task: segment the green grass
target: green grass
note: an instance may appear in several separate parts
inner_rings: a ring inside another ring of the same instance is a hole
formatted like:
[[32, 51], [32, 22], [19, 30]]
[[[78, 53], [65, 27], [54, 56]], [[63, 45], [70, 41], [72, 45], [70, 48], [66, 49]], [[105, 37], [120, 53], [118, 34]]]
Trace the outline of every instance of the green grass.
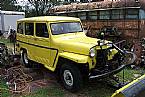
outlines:
[[84, 91], [81, 91], [83, 95], [83, 96], [96, 97], [109, 97], [114, 93], [115, 89], [111, 87], [109, 87], [106, 83], [102, 82], [96, 82], [98, 81], [94, 82], [90, 82], [89, 85], [86, 86], [83, 90]]
[[4, 43], [8, 48], [13, 48], [13, 43], [11, 43], [9, 39], [5, 39], [0, 37], [0, 43]]
[[49, 87], [45, 88], [43, 88], [39, 89], [34, 92], [29, 94], [30, 95], [23, 96], [26, 97], [63, 97], [64, 96], [64, 92], [61, 88], [60, 90], [60, 87], [54, 86], [50, 86], [52, 87], [47, 88]]
[[[136, 80], [135, 75], [136, 73], [138, 76], [139, 77], [144, 74], [145, 74], [145, 70], [141, 68], [137, 69], [133, 69], [128, 68], [124, 69], [124, 80], [129, 82], [134, 80], [135, 78]], [[120, 79], [123, 80], [123, 71], [122, 71], [116, 75], [119, 76]]]
[[0, 42], [5, 43], [7, 45], [12, 45], [12, 42], [11, 44], [9, 39], [0, 38]]
[[0, 97], [10, 97], [10, 94], [8, 90], [8, 85], [7, 87], [6, 82], [1, 79], [0, 80]]

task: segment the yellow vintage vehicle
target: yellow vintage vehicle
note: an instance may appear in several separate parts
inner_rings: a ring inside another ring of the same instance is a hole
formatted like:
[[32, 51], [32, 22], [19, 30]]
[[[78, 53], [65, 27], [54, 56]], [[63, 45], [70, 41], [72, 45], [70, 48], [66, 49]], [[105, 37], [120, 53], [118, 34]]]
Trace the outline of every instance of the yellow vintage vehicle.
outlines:
[[[128, 54], [123, 50], [122, 50], [110, 41], [109, 41], [88, 37], [85, 35], [81, 22], [79, 18], [68, 17], [52, 16], [43, 16], [39, 17], [34, 17], [21, 19], [17, 21], [17, 25], [16, 48], [17, 53], [21, 54], [21, 58], [22, 62], [25, 66], [31, 66], [30, 61], [34, 61], [44, 65], [47, 69], [53, 72], [57, 72], [65, 88], [70, 91], [74, 92], [80, 89], [84, 80], [95, 78], [99, 78], [109, 76], [119, 72], [120, 71], [128, 64], [124, 64], [125, 55]], [[130, 59], [125, 61], [132, 61], [132, 58], [128, 58]]]

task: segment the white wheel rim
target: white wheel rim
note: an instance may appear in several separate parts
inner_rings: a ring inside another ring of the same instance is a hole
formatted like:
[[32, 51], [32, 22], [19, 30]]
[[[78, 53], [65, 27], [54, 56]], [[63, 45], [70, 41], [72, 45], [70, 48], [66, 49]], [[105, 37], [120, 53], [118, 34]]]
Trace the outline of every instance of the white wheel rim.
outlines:
[[28, 58], [26, 53], [24, 53], [24, 61], [27, 65], [28, 63]]
[[28, 64], [28, 58], [26, 53], [23, 53], [23, 51], [21, 51], [21, 60], [25, 62], [24, 63]]
[[73, 84], [73, 77], [70, 71], [69, 70], [65, 70], [63, 74], [63, 77], [65, 82], [68, 86], [72, 86]]

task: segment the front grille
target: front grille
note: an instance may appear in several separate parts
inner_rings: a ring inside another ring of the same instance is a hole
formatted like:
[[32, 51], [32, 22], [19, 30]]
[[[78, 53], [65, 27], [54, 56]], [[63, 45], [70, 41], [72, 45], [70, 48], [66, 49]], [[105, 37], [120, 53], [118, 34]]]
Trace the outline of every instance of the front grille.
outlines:
[[101, 49], [103, 50], [97, 50], [97, 55], [96, 60], [98, 64], [96, 65], [105, 66], [107, 64], [108, 58], [108, 51], [110, 50], [106, 49]]

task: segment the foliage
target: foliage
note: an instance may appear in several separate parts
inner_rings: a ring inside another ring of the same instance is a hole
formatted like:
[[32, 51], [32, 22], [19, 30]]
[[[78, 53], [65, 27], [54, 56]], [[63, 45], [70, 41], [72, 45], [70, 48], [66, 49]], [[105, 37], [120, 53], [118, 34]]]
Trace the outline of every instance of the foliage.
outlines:
[[[48, 9], [51, 8], [51, 7], [59, 4], [59, 1], [55, 0], [28, 0], [30, 4], [31, 4], [33, 8], [32, 7], [30, 11], [29, 9], [30, 12], [34, 13], [35, 12], [34, 16], [35, 14], [35, 16], [46, 15]], [[31, 13], [30, 17], [32, 15]], [[27, 11], [28, 11], [29, 10], [27, 10]]]
[[0, 0], [0, 10], [5, 10], [9, 11], [7, 10], [12, 11], [21, 11], [22, 9], [23, 8], [19, 5], [17, 5], [17, 0]]

